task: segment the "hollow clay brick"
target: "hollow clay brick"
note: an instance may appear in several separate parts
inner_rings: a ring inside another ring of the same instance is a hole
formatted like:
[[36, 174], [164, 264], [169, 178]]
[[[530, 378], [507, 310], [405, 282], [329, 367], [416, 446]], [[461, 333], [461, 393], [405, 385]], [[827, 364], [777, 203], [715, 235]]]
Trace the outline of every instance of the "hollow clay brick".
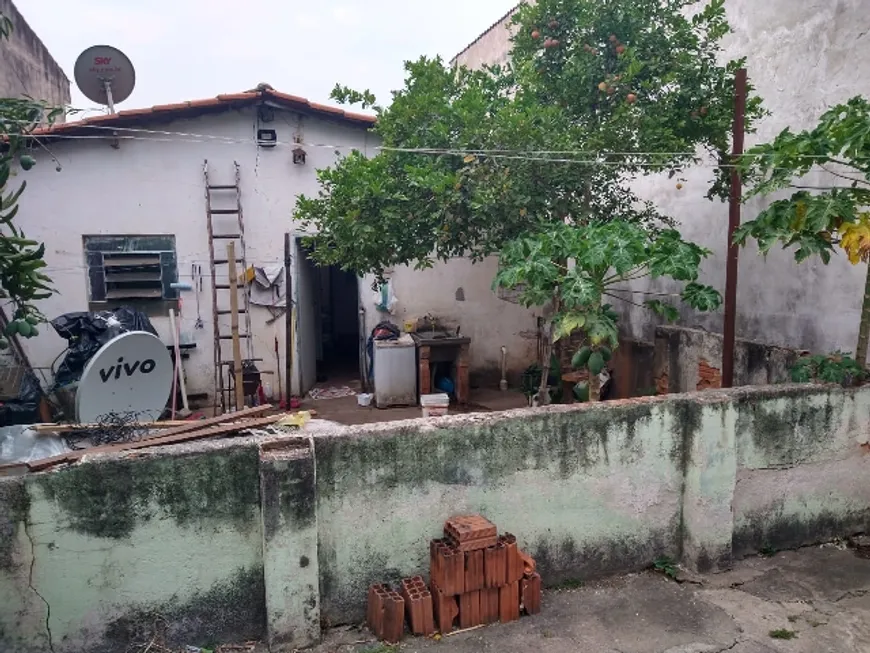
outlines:
[[446, 541], [437, 540], [430, 543], [430, 550], [432, 554], [430, 573], [431, 580], [447, 595], [458, 595], [464, 591], [465, 579], [465, 563], [464, 554], [458, 552]]
[[405, 602], [405, 609], [410, 631], [415, 635], [431, 635], [434, 631], [433, 607], [431, 594], [420, 576], [402, 580], [402, 596]]
[[383, 634], [381, 639], [389, 643], [398, 643], [402, 638], [404, 632], [405, 602], [401, 595], [395, 591], [390, 591], [387, 596], [385, 602], [384, 617]]
[[523, 610], [525, 614], [532, 615], [540, 613], [541, 609], [542, 585], [541, 578], [538, 573], [534, 572], [525, 577], [521, 582], [521, 594]]
[[486, 588], [480, 591], [481, 617], [482, 623], [487, 624], [495, 623], [499, 621], [499, 588], [494, 587], [492, 588]]
[[503, 623], [507, 623], [519, 619], [519, 606], [520, 602], [519, 591], [519, 582], [514, 582], [499, 588], [499, 620]]
[[465, 564], [464, 583], [464, 592], [476, 591], [483, 588], [485, 584], [484, 550], [466, 551], [463, 555]]
[[444, 530], [445, 534], [457, 543], [497, 536], [497, 527], [480, 515], [465, 515], [450, 518], [445, 523]]
[[468, 540], [461, 542], [456, 542], [451, 538], [447, 538], [455, 549], [461, 552], [480, 550], [495, 545], [498, 539], [496, 535]]
[[515, 536], [509, 533], [505, 533], [500, 540], [505, 544], [506, 552], [506, 581], [508, 584], [515, 583], [521, 580], [523, 576], [523, 562], [520, 556]]
[[389, 593], [389, 589], [386, 585], [380, 584], [375, 584], [370, 587], [368, 595], [367, 616], [367, 622], [369, 628], [376, 638], [382, 639], [383, 635], [385, 605], [386, 599]]
[[489, 588], [497, 588], [507, 584], [507, 550], [503, 542], [497, 542], [496, 544], [484, 550], [485, 586]]
[[466, 592], [459, 596], [459, 624], [462, 629], [482, 625], [480, 599], [481, 591], [476, 591]]
[[519, 554], [521, 559], [523, 563], [523, 573], [525, 577], [536, 572], [536, 562], [529, 554], [522, 550], [519, 550]]
[[454, 622], [458, 616], [459, 612], [459, 607], [457, 597], [450, 595], [446, 595], [434, 582], [431, 586], [431, 593], [435, 626], [443, 635], [452, 631]]

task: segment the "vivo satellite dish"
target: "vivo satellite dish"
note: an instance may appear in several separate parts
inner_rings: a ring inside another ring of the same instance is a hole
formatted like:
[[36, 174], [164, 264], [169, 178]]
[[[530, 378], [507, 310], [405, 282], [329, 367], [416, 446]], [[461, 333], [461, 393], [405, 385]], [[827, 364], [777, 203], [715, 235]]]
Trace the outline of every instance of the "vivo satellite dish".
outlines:
[[121, 51], [111, 46], [97, 45], [88, 48], [79, 55], [74, 65], [74, 75], [77, 86], [86, 97], [94, 102], [108, 106], [111, 113], [114, 113], [114, 104], [122, 102], [129, 97], [135, 87], [135, 70], [129, 58]]
[[171, 391], [174, 368], [166, 347], [159, 338], [149, 333], [135, 331], [122, 334], [108, 342], [90, 359], [83, 372], [76, 395], [76, 415], [80, 424], [105, 421], [112, 414], [129, 415], [141, 422], [158, 420], [165, 408]]

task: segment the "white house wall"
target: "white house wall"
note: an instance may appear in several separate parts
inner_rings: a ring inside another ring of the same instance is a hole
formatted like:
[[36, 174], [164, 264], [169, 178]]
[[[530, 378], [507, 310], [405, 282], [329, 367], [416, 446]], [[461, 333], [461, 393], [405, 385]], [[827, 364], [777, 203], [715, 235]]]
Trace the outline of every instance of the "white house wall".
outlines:
[[[205, 329], [195, 330], [196, 302], [194, 292], [182, 292], [181, 329], [195, 340], [197, 347], [185, 364], [190, 392], [213, 392], [213, 338], [203, 163], [208, 158], [213, 184], [232, 184], [234, 160], [241, 165], [241, 188], [249, 264], [283, 264], [284, 233], [293, 230], [291, 218], [297, 193], [316, 194], [318, 190], [314, 169], [327, 166], [337, 158], [334, 148], [305, 146], [309, 156], [304, 166], [292, 164], [291, 147], [258, 148], [255, 143], [256, 113], [249, 109], [148, 127], [153, 130], [205, 135], [179, 136], [140, 133], [135, 140], [122, 140], [117, 150], [104, 141], [78, 139], [52, 142], [49, 147], [63, 168], [59, 173], [45, 150], [34, 151], [39, 164], [25, 175], [29, 186], [21, 201], [20, 224], [29, 237], [45, 242], [48, 268], [58, 292], [39, 306], [50, 319], [67, 312], [88, 310], [88, 290], [82, 240], [84, 234], [175, 234], [179, 281], [192, 283], [191, 265], [201, 265], [205, 276], [200, 302]], [[342, 146], [343, 154], [353, 147], [367, 152], [373, 139], [362, 128], [306, 116], [301, 123], [305, 142]], [[252, 306], [254, 353], [262, 370], [277, 371], [273, 341], [277, 335], [283, 368], [285, 328], [283, 317], [267, 326], [268, 309]], [[24, 343], [34, 366], [48, 367], [67, 344], [46, 324], [39, 337]], [[264, 125], [277, 130], [279, 141], [290, 142], [297, 130], [297, 114], [277, 110], [274, 122]], [[172, 343], [167, 317], [152, 317], [152, 322], [165, 342]], [[231, 224], [235, 217], [215, 216], [216, 223]], [[219, 252], [227, 241], [215, 241]]]

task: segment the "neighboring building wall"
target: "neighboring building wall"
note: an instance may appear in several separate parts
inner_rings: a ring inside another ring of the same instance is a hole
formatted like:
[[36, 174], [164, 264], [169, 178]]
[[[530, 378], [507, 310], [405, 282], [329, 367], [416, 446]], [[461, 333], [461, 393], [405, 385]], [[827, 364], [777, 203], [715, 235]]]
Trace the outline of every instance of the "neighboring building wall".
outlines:
[[848, 389], [807, 385], [744, 389], [580, 406], [563, 406], [355, 427], [298, 436], [269, 433], [139, 451], [135, 457], [96, 455], [75, 466], [0, 481], [0, 650], [33, 653], [48, 651], [50, 630], [54, 653], [115, 653], [149, 632], [156, 614], [164, 619], [171, 646], [267, 637], [272, 650], [298, 650], [318, 638], [320, 624], [358, 623], [363, 619], [368, 585], [427, 573], [429, 540], [439, 536], [445, 519], [460, 512], [481, 513], [518, 538], [520, 546], [534, 556], [545, 583], [552, 585], [645, 568], [662, 555], [701, 571], [727, 569], [733, 556], [752, 555], [765, 546], [787, 549], [870, 531], [870, 486], [866, 482], [870, 388]]
[[[661, 394], [689, 392], [721, 388], [721, 369], [723, 338], [720, 334], [679, 327], [657, 327], [655, 331], [655, 349], [652, 373], [657, 391]], [[735, 346], [734, 369], [734, 386], [761, 385], [771, 385], [790, 381], [790, 370], [805, 352], [743, 340], [737, 340]]]
[[[812, 127], [827, 108], [870, 89], [870, 50], [865, 46], [870, 36], [870, 15], [863, 0], [844, 0], [834, 3], [796, 3], [790, 0], [729, 0], [724, 4], [733, 32], [724, 39], [724, 56], [729, 59], [745, 57], [750, 80], [772, 114], [760, 123], [757, 134], [748, 136], [748, 144], [770, 140], [787, 126], [797, 129]], [[737, 309], [737, 335], [750, 340], [822, 352], [855, 349], [866, 271], [865, 265], [851, 266], [841, 254], [826, 267], [815, 259], [797, 266], [791, 252], [773, 251], [765, 260], [752, 246], [741, 251]], [[703, 280], [724, 291], [728, 212], [726, 204], [704, 199], [711, 175], [710, 168], [696, 168], [686, 172], [682, 190], [664, 176], [644, 179], [636, 183], [636, 190], [680, 222], [682, 235], [712, 250], [714, 255], [703, 266]], [[458, 61], [473, 66], [502, 60], [511, 47], [501, 22], [461, 54]], [[626, 307], [626, 332], [635, 338], [653, 340], [655, 323], [647, 310]], [[700, 315], [683, 312], [683, 325], [721, 332], [722, 312]], [[754, 219], [769, 200], [753, 199], [743, 207], [743, 221]], [[810, 175], [805, 184], [812, 186], [830, 186], [838, 180], [826, 175]], [[657, 284], [656, 291], [673, 291], [673, 287]], [[647, 286], [635, 283], [635, 289], [644, 290]]]
[[451, 65], [465, 66], [471, 69], [478, 69], [485, 65], [501, 65], [507, 63], [510, 57], [511, 44], [510, 39], [515, 29], [511, 22], [519, 7], [517, 5], [485, 32], [451, 60]]
[[[13, 30], [10, 40], [0, 40], [0, 97], [17, 97], [27, 95], [39, 100], [44, 100], [52, 106], [64, 106], [70, 104], [70, 82], [59, 65], [10, 0], [0, 0], [0, 13], [12, 20]], [[61, 122], [65, 119], [61, 115], [57, 120]]]

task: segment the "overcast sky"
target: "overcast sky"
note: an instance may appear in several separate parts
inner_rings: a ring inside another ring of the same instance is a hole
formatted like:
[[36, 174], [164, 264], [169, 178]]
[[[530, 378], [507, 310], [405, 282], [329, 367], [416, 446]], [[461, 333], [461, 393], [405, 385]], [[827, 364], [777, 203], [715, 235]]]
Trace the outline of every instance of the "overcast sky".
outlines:
[[324, 102], [337, 82], [359, 89], [370, 88], [382, 103], [389, 100], [389, 91], [402, 86], [404, 60], [437, 53], [449, 60], [516, 4], [516, 0], [96, 0], [72, 4], [67, 0], [15, 0], [16, 6], [72, 80], [72, 106], [91, 107], [94, 103], [84, 98], [75, 87], [72, 68], [77, 55], [89, 45], [106, 44], [120, 48], [132, 59], [136, 72], [136, 86], [130, 98], [118, 106], [119, 110], [214, 96], [253, 88], [257, 83], [266, 82], [281, 91]]

